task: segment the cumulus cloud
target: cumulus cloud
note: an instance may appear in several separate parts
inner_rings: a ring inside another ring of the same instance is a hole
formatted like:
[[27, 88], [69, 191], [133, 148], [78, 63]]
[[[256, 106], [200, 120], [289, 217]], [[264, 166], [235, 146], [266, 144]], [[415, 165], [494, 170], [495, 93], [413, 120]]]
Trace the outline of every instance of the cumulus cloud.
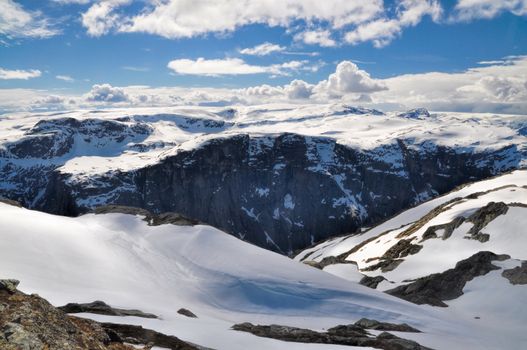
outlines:
[[331, 32], [328, 30], [312, 30], [310, 31], [306, 31], [298, 33], [294, 36], [294, 40], [303, 42], [310, 45], [318, 45], [324, 47], [332, 47], [337, 45], [336, 41], [331, 38]]
[[519, 16], [527, 15], [527, 0], [459, 0], [455, 6], [453, 15], [451, 19], [461, 21], [469, 21], [475, 19], [488, 19], [493, 18], [504, 12], [510, 12]]
[[352, 93], [355, 94], [366, 94], [388, 89], [382, 81], [371, 78], [369, 73], [358, 68], [356, 64], [350, 61], [343, 61], [337, 65], [335, 73], [330, 75], [327, 80], [320, 82], [317, 86], [317, 91], [326, 93], [330, 96], [337, 96], [337, 97]]
[[436, 0], [403, 0], [396, 6], [395, 17], [384, 16], [369, 22], [359, 25], [353, 30], [345, 34], [344, 40], [351, 44], [372, 41], [375, 47], [379, 48], [387, 45], [399, 35], [405, 27], [414, 26], [420, 23], [423, 17], [429, 16], [435, 21], [439, 20], [443, 11], [440, 3]]
[[386, 79], [376, 79], [352, 62], [346, 61], [339, 63], [334, 72], [325, 79], [316, 83], [311, 83], [296, 79], [287, 84], [274, 86], [268, 84], [246, 88], [233, 89], [223, 88], [154, 87], [142, 86], [114, 87], [108, 84], [94, 85], [88, 94], [76, 97], [45, 93], [40, 90], [18, 89], [0, 89], [0, 110], [12, 110], [31, 109], [35, 107], [48, 108], [71, 108], [70, 101], [76, 102], [75, 108], [95, 108], [103, 106], [142, 106], [197, 105], [218, 106], [232, 104], [297, 103], [318, 103], [341, 102], [350, 103], [388, 110], [404, 110], [417, 107], [422, 107], [438, 111], [490, 112], [527, 114], [527, 56], [514, 56], [497, 60], [493, 63], [475, 67], [462, 72], [451, 73], [433, 72], [418, 74], [405, 74]]
[[239, 50], [240, 53], [246, 55], [265, 56], [270, 54], [274, 52], [281, 52], [285, 50], [286, 48], [282, 46], [276, 44], [268, 43], [270, 42], [266, 42], [264, 43], [251, 48], [246, 48]]
[[112, 103], [123, 102], [129, 101], [129, 97], [124, 89], [118, 87], [114, 87], [109, 84], [97, 84], [93, 85], [91, 91], [86, 95], [86, 100], [92, 102], [108, 102]]
[[82, 25], [87, 28], [88, 34], [92, 36], [100, 36], [107, 33], [112, 29], [119, 25], [120, 15], [116, 14], [115, 10], [121, 6], [130, 3], [131, 0], [106, 0], [93, 4], [82, 16]]
[[27, 11], [19, 4], [11, 0], [2, 0], [0, 3], [0, 36], [4, 36], [10, 39], [17, 38], [48, 38], [60, 33], [60, 31], [51, 24], [49, 19], [44, 16], [40, 11]]
[[[264, 1], [242, 0], [225, 0], [221, 1], [209, 0], [169, 0], [155, 2], [155, 5], [139, 14], [122, 20], [119, 30], [127, 32], [144, 32], [158, 35], [169, 38], [187, 38], [212, 32], [219, 33], [233, 31], [241, 26], [252, 24], [264, 24], [270, 26], [277, 26], [288, 27], [295, 21], [302, 20], [310, 22], [315, 21], [321, 21], [326, 22], [334, 28], [338, 28], [352, 24], [357, 24], [370, 19], [375, 16], [382, 10], [383, 4], [382, 0], [358, 0], [354, 1], [344, 0], [323, 1], [313, 0], [270, 0]], [[215, 20], [202, 20], [207, 18], [212, 18]]]
[[1, 68], [0, 69], [0, 80], [16, 80], [14, 79], [23, 80], [27, 80], [32, 78], [36, 78], [41, 76], [41, 71], [32, 69], [30, 70], [9, 70]]
[[288, 98], [288, 99], [295, 100], [302, 99], [306, 99], [310, 98], [313, 93], [314, 85], [306, 83], [305, 81], [299, 80], [293, 80], [292, 82], [284, 87], [284, 91]]
[[302, 69], [306, 61], [291, 61], [280, 64], [276, 64], [267, 66], [252, 65], [239, 58], [213, 59], [199, 58], [195, 60], [189, 59], [179, 59], [168, 62], [168, 68], [178, 74], [189, 75], [214, 76], [231, 75], [237, 75], [260, 74], [264, 73], [276, 75], [288, 75], [290, 71]]

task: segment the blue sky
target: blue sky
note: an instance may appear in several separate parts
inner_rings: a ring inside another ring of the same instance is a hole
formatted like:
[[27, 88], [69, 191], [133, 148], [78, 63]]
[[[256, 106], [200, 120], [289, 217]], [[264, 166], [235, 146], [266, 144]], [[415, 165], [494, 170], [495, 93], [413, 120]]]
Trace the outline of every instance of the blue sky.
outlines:
[[[296, 78], [314, 86], [334, 74], [339, 62], [351, 61], [371, 79], [384, 80], [408, 74], [425, 74], [431, 72], [450, 74], [462, 73], [481, 65], [481, 61], [496, 61], [497, 65], [516, 64], [520, 58], [498, 62], [511, 56], [520, 57], [527, 54], [527, 1], [523, 0], [360, 0], [356, 1], [326, 0], [327, 6], [310, 0], [259, 0], [222, 1], [196, 0], [133, 1], [129, 0], [0, 0], [0, 68], [6, 73], [0, 80], [0, 89], [9, 90], [20, 88], [78, 95], [87, 92], [95, 85], [106, 84], [119, 87], [135, 86], [234, 89], [267, 85], [284, 87]], [[272, 45], [280, 48], [268, 55], [243, 54], [243, 49], [251, 49], [263, 44]], [[359, 88], [349, 92], [356, 96], [378, 92]], [[306, 33], [319, 33], [321, 37], [309, 39]], [[297, 9], [289, 14], [283, 4]], [[17, 72], [38, 72], [39, 74], [17, 75]], [[265, 3], [265, 9], [258, 8]]]

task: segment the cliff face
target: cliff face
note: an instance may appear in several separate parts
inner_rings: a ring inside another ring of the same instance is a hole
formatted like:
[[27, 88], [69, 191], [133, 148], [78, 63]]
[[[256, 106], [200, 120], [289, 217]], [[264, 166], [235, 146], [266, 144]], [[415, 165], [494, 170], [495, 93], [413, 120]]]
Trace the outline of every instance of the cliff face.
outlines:
[[496, 168], [496, 164], [505, 160], [510, 164], [518, 154], [514, 147], [490, 153], [464, 153], [444, 147], [434, 147], [425, 151], [409, 149], [403, 141], [366, 152], [358, 151], [338, 144], [332, 139], [306, 137], [293, 134], [284, 134], [274, 138], [243, 135], [211, 141], [197, 149], [166, 158], [158, 163], [134, 171], [113, 173], [96, 179], [90, 179], [90, 183], [69, 181], [68, 176], [54, 174], [37, 209], [60, 214], [71, 214], [85, 211], [95, 206], [110, 203], [144, 208], [155, 213], [176, 212], [216, 227], [260, 246], [283, 253], [288, 253], [333, 235], [353, 232], [362, 226], [378, 222], [406, 208], [467, 182], [488, 177], [503, 169]]
[[[353, 233], [361, 227], [374, 224], [409, 207], [450, 190], [461, 184], [491, 176], [510, 169], [521, 167], [526, 153], [521, 135], [495, 140], [497, 147], [478, 147], [479, 141], [450, 139], [449, 121], [382, 116], [378, 114], [350, 116], [335, 112], [329, 115], [288, 118], [288, 123], [303, 129], [319, 120], [322, 126], [334, 121], [336, 131], [320, 131], [314, 136], [292, 132], [275, 132], [295, 128], [272, 126], [273, 134], [268, 131], [270, 121], [225, 121], [217, 116], [202, 118], [162, 115], [102, 118], [62, 118], [40, 121], [29, 128], [24, 134], [0, 147], [0, 195], [21, 202], [24, 206], [56, 214], [75, 216], [103, 205], [114, 204], [144, 208], [154, 213], [176, 212], [216, 227], [257, 245], [286, 254], [334, 235]], [[381, 128], [385, 124], [398, 126], [386, 139], [373, 139], [370, 134], [375, 122]], [[473, 139], [481, 139], [477, 132], [480, 122], [467, 126], [464, 119], [460, 127], [467, 128]], [[440, 132], [428, 136], [430, 124]], [[176, 131], [181, 134], [167, 132], [167, 125]]]

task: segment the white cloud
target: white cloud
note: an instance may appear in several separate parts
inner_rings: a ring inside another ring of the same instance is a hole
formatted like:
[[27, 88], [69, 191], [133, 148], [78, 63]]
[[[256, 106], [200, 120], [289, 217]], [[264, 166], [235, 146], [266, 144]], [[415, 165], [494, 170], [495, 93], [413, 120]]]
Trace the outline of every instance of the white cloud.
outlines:
[[107, 102], [112, 103], [125, 102], [129, 100], [129, 97], [123, 88], [114, 87], [109, 84], [99, 84], [93, 85], [91, 91], [86, 95], [85, 100], [92, 102]]
[[[462, 72], [451, 73], [433, 72], [418, 74], [407, 74], [385, 79], [376, 79], [353, 63], [348, 61], [341, 62], [327, 79], [312, 84], [298, 79], [292, 81], [288, 84], [279, 86], [263, 85], [240, 89], [218, 88], [163, 87], [154, 88], [143, 86], [114, 87], [108, 84], [94, 85], [89, 93], [81, 96], [62, 96], [39, 90], [19, 89], [0, 89], [0, 110], [30, 110], [34, 108], [96, 108], [102, 106], [164, 106], [177, 104], [182, 105], [207, 105], [214, 106], [234, 104], [258, 104], [279, 102], [294, 103], [318, 103], [339, 102], [352, 103], [386, 110], [391, 109], [405, 110], [410, 108], [423, 107], [437, 111], [489, 112], [527, 114], [527, 56], [516, 56], [494, 61], [499, 63], [472, 68]], [[302, 64], [299, 69], [306, 68]]]
[[68, 82], [73, 82], [76, 80], [71, 77], [67, 75], [56, 75], [56, 79]]
[[266, 42], [264, 43], [256, 46], [252, 48], [247, 48], [239, 50], [240, 53], [246, 55], [265, 56], [270, 54], [274, 52], [281, 52], [285, 50], [286, 48], [276, 44], [268, 43], [270, 42]]
[[388, 16], [384, 16], [375, 20], [359, 25], [353, 30], [345, 34], [344, 40], [351, 44], [356, 44], [364, 42], [372, 41], [375, 47], [379, 48], [385, 46], [401, 34], [402, 30], [406, 27], [415, 26], [420, 23], [423, 17], [430, 16], [434, 21], [438, 21], [442, 14], [442, 8], [437, 0], [402, 0], [398, 5], [395, 12], [396, 16], [392, 18]]
[[168, 62], [168, 68], [178, 74], [189, 75], [214, 76], [231, 75], [237, 75], [260, 74], [265, 73], [275, 75], [289, 75], [289, 72], [305, 68], [306, 61], [291, 61], [280, 64], [276, 64], [268, 66], [251, 65], [239, 58], [213, 59], [199, 58], [195, 60], [189, 59], [178, 59]]
[[12, 80], [16, 79], [21, 80], [27, 80], [32, 78], [36, 78], [41, 76], [41, 71], [32, 69], [30, 70], [8, 70], [1, 68], [0, 69], [0, 80]]
[[350, 61], [343, 61], [337, 65], [335, 73], [330, 75], [327, 80], [322, 81], [317, 85], [316, 89], [319, 93], [322, 92], [333, 97], [339, 97], [348, 94], [367, 94], [388, 89], [382, 81], [371, 78], [369, 73], [358, 68], [356, 64]]
[[188, 38], [210, 33], [220, 33], [231, 32], [242, 26], [253, 24], [288, 27], [296, 21], [300, 20], [311, 23], [316, 22], [323, 22], [336, 29], [349, 25], [355, 25], [371, 19], [378, 15], [383, 9], [383, 0], [334, 0], [330, 1], [308, 0], [267, 0], [263, 1], [245, 0], [175, 0], [153, 1], [136, 15], [125, 15], [115, 13], [118, 7], [128, 2], [124, 0], [107, 0], [93, 5], [83, 16], [83, 23], [90, 35], [101, 35], [114, 28], [118, 31], [125, 32], [141, 32], [159, 35], [168, 38]]
[[434, 72], [419, 74], [407, 74], [384, 80], [388, 90], [373, 94], [374, 99], [387, 103], [403, 105], [411, 108], [423, 106], [433, 110], [447, 110], [487, 112], [502, 112], [527, 114], [527, 56], [505, 58], [504, 63], [482, 67], [473, 68], [457, 73], [448, 73]]
[[114, 12], [117, 8], [128, 3], [132, 0], [106, 0], [93, 4], [82, 16], [82, 25], [87, 28], [88, 34], [92, 36], [100, 36], [107, 33], [119, 24], [120, 16]]
[[305, 81], [299, 80], [293, 80], [292, 82], [284, 87], [284, 91], [288, 98], [288, 99], [295, 100], [302, 99], [306, 99], [310, 98], [313, 93], [314, 85], [306, 83]]
[[8, 38], [46, 38], [51, 37], [60, 33], [60, 31], [52, 26], [49, 20], [39, 11], [27, 11], [19, 4], [11, 0], [2, 0], [0, 3], [0, 36], [5, 36]]
[[313, 30], [311, 31], [306, 31], [299, 33], [294, 36], [294, 40], [303, 42], [310, 45], [318, 45], [324, 47], [331, 47], [336, 46], [336, 41], [331, 38], [331, 32], [328, 30]]
[[475, 19], [488, 19], [493, 18], [504, 12], [510, 12], [518, 16], [522, 16], [527, 14], [527, 0], [459, 0], [455, 6], [453, 15], [451, 19], [461, 21], [469, 21]]

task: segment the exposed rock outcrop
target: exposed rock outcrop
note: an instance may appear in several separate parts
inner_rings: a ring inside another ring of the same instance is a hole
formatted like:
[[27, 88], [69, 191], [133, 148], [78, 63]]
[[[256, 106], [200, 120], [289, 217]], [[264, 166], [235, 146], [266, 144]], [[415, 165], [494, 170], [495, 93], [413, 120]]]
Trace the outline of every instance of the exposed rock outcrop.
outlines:
[[161, 225], [170, 224], [181, 226], [191, 226], [199, 224], [199, 221], [188, 218], [180, 214], [170, 212], [158, 214], [154, 214], [149, 211], [145, 209], [140, 208], [123, 206], [117, 205], [108, 205], [106, 206], [97, 207], [94, 211], [95, 214], [101, 214], [116, 213], [134, 215], [143, 216], [145, 221], [151, 226], [157, 226]]
[[417, 304], [428, 304], [434, 306], [448, 307], [443, 301], [451, 300], [463, 295], [463, 289], [466, 283], [475, 277], [484, 275], [491, 271], [500, 269], [491, 263], [495, 260], [504, 260], [510, 258], [508, 255], [497, 255], [491, 252], [479, 252], [470, 257], [457, 263], [455, 268], [420, 278], [408, 284], [397, 287], [386, 291], [387, 293]]
[[139, 310], [133, 310], [114, 308], [107, 304], [102, 301], [96, 301], [89, 303], [69, 303], [65, 305], [57, 308], [68, 314], [77, 313], [90, 313], [113, 316], [131, 316], [147, 318], [158, 318], [155, 314], [145, 313]]
[[115, 340], [132, 344], [137, 345], [147, 344], [149, 346], [155, 346], [163, 348], [167, 348], [173, 350], [199, 350], [200, 348], [185, 342], [174, 336], [167, 335], [153, 330], [146, 329], [141, 326], [109, 323], [102, 323], [101, 325]]
[[367, 329], [387, 331], [412, 332], [420, 332], [419, 330], [404, 323], [403, 324], [399, 324], [384, 322], [378, 322], [380, 321], [364, 318], [363, 318], [356, 322], [355, 321], [355, 325]]
[[197, 318], [197, 316], [191, 311], [187, 309], [183, 308], [181, 308], [176, 312], [187, 317], [192, 318]]
[[68, 316], [37, 295], [27, 295], [16, 290], [17, 283], [13, 283], [13, 280], [2, 280], [0, 284], [6, 288], [0, 289], [0, 348], [7, 350], [34, 350], [38, 349], [61, 350], [65, 349], [80, 350], [88, 349], [95, 350], [133, 350], [133, 348], [118, 342], [113, 342], [101, 326], [93, 321]]
[[[238, 331], [242, 331], [251, 333], [257, 336], [271, 338], [285, 341], [306, 343], [333, 344], [353, 346], [369, 347], [388, 350], [420, 350], [429, 349], [413, 341], [397, 337], [392, 334], [384, 332], [376, 336], [371, 335], [364, 327], [356, 324], [336, 326], [327, 330], [327, 332], [319, 332], [307, 329], [277, 325], [271, 325], [267, 326], [261, 325], [254, 325], [250, 323], [235, 324], [232, 329]], [[367, 321], [372, 321], [368, 325], [373, 324], [372, 320]], [[388, 326], [393, 324], [384, 324]]]
[[508, 211], [508, 207], [505, 203], [501, 202], [496, 203], [494, 202], [490, 202], [485, 206], [481, 208], [467, 218], [467, 221], [471, 222], [475, 225], [467, 232], [468, 237], [474, 239], [484, 242], [489, 241], [490, 236], [487, 234], [480, 231], [489, 223], [501, 215], [505, 215]]
[[516, 285], [523, 285], [527, 284], [527, 261], [523, 261], [521, 265], [521, 266], [516, 267], [511, 269], [507, 269], [502, 272], [502, 276], [507, 279], [508, 279], [511, 284]]
[[[0, 349], [8, 350], [127, 350], [142, 349], [146, 350], [154, 346], [164, 347], [170, 349], [186, 350], [203, 349], [183, 341], [174, 336], [170, 336], [138, 326], [122, 325], [116, 325], [108, 323], [101, 324], [92, 320], [70, 316], [60, 309], [53, 306], [44, 299], [35, 294], [27, 295], [17, 290], [18, 280], [0, 280]], [[107, 304], [95, 303], [88, 304], [75, 304], [86, 312], [94, 312], [94, 309], [106, 311], [96, 313], [119, 316], [131, 311], [132, 315], [137, 316], [134, 310], [126, 310], [114, 309], [109, 313], [103, 313], [108, 311]], [[135, 344], [135, 348], [125, 343]], [[74, 304], [69, 304], [71, 309]]]
[[382, 276], [378, 276], [372, 277], [368, 276], [364, 276], [359, 282], [360, 284], [368, 287], [374, 289], [376, 289], [379, 284], [383, 281], [387, 279], [386, 278]]

